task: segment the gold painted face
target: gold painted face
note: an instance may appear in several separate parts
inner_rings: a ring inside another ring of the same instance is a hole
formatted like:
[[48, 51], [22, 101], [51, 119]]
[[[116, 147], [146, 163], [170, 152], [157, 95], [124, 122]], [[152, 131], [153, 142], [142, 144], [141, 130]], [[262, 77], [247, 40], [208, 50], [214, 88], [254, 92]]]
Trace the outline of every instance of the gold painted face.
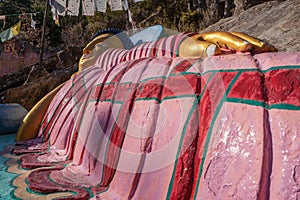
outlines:
[[105, 51], [110, 48], [124, 48], [124, 46], [120, 38], [116, 35], [108, 33], [100, 35], [91, 41], [83, 50], [83, 54], [79, 62], [79, 71], [81, 71], [86, 68], [91, 66], [94, 65], [98, 57]]

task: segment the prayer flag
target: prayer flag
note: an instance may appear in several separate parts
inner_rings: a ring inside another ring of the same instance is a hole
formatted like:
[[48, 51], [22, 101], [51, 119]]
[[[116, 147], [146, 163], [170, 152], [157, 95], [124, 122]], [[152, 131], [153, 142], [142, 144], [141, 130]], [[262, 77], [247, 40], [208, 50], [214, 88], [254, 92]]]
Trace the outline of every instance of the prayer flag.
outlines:
[[116, 11], [123, 10], [122, 0], [111, 0], [110, 3], [111, 11]]
[[2, 29], [4, 29], [6, 24], [6, 16], [5, 15], [1, 15], [0, 18], [0, 20], [3, 20], [3, 24]]
[[33, 18], [33, 14], [31, 14], [31, 26], [34, 30], [36, 27], [36, 22]]
[[68, 3], [68, 10], [67, 14], [73, 16], [78, 16], [79, 14], [80, 0], [69, 0]]
[[107, 1], [105, 0], [95, 0], [95, 9], [96, 11], [105, 13], [107, 8]]
[[63, 16], [65, 16], [66, 12], [66, 0], [54, 0], [53, 3], [53, 5], [57, 10], [58, 15]]
[[15, 36], [19, 34], [20, 32], [21, 25], [21, 21], [19, 22], [15, 25], [12, 27], [11, 26], [12, 35]]
[[4, 42], [11, 39], [15, 36], [19, 34], [20, 33], [21, 21], [19, 22], [15, 25], [8, 29], [0, 33], [1, 42]]
[[94, 0], [82, 0], [82, 15], [94, 16], [92, 15], [94, 15], [95, 5]]
[[129, 7], [128, 2], [129, 1], [125, 0], [123, 2], [123, 6], [125, 11], [128, 10]]

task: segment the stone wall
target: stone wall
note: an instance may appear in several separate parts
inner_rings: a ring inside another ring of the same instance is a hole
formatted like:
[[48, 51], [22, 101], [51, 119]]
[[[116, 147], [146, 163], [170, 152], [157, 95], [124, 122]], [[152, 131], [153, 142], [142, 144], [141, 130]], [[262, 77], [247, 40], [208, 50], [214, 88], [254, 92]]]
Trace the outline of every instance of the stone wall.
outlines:
[[31, 66], [39, 62], [39, 55], [38, 53], [33, 51], [30, 47], [16, 40], [9, 40], [2, 45], [2, 50], [0, 54], [0, 77], [19, 70], [26, 67]]

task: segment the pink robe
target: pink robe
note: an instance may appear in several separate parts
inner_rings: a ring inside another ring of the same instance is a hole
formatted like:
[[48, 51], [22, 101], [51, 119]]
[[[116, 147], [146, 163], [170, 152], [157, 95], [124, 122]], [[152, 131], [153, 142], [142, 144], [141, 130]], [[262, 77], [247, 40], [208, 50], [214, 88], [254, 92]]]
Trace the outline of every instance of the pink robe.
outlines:
[[83, 199], [198, 199], [276, 199], [297, 198], [300, 180], [300, 141], [299, 137], [300, 99], [300, 53], [268, 53], [253, 55], [247, 53], [208, 57], [204, 59], [185, 59], [177, 56], [180, 41], [189, 34], [185, 33], [156, 41], [142, 44], [130, 50], [109, 49], [100, 56], [95, 65], [83, 71], [67, 82], [54, 98], [44, 118], [38, 137], [43, 140], [42, 148], [29, 148], [45, 154], [25, 154], [21, 159], [25, 167], [32, 168], [50, 165], [53, 168], [41, 168], [34, 171], [28, 176], [29, 186], [33, 191], [44, 192], [75, 191], [74, 198]]

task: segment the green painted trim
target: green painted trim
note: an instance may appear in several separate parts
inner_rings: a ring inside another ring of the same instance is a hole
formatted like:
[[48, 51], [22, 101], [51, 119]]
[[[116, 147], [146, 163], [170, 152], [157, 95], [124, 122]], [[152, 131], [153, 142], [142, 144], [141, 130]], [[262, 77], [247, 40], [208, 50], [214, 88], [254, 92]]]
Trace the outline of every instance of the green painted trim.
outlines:
[[185, 95], [171, 96], [164, 97], [161, 101], [161, 102], [166, 100], [183, 98], [194, 98], [198, 96], [195, 94], [187, 94]]
[[189, 98], [198, 97], [194, 94], [187, 94], [187, 95], [171, 96], [164, 97], [164, 98], [160, 100], [161, 99], [155, 98], [136, 98], [135, 101], [143, 101], [154, 100], [158, 102], [158, 103], [162, 103], [164, 101], [172, 99], [178, 99], [185, 98]]
[[262, 107], [267, 108], [267, 104], [264, 102], [260, 101], [252, 100], [237, 98], [227, 98], [226, 100], [227, 102], [238, 103], [251, 105], [258, 106]]
[[77, 104], [80, 104], [77, 102], [79, 102], [75, 96], [74, 94], [74, 96], [70, 98], [73, 98], [69, 101], [72, 101], [73, 100], [75, 105], [77, 108], [78, 109], [81, 107]]
[[[245, 69], [227, 69], [209, 70], [202, 73], [192, 72], [184, 72], [176, 74], [171, 74], [167, 76], [161, 76], [151, 77], [144, 79], [143, 79], [138, 82], [146, 82], [150, 80], [154, 80], [158, 78], [166, 79], [169, 77], [184, 75], [196, 75], [201, 76], [205, 75], [209, 73], [226, 72], [241, 72], [239, 71], [246, 72], [257, 71], [265, 73], [266, 72], [267, 72], [280, 69], [300, 69], [300, 66], [279, 66], [275, 67], [272, 67], [266, 70], [261, 70], [257, 68]], [[116, 84], [116, 82], [106, 82], [105, 85], [114, 84]], [[130, 84], [133, 82], [122, 82], [124, 83], [119, 83], [122, 84]], [[102, 84], [95, 84], [96, 86], [100, 86]], [[194, 63], [194, 64], [190, 66], [190, 67], [194, 66], [197, 62]]]
[[153, 100], [159, 102], [157, 103], [161, 103], [161, 100], [157, 98], [153, 98], [155, 97], [151, 98], [136, 98], [135, 101], [149, 101]]
[[23, 200], [15, 196], [14, 191], [13, 189], [10, 193], [10, 196], [15, 200]]
[[12, 190], [10, 192], [10, 196], [14, 198], [12, 199], [18, 199], [18, 200], [21, 198], [16, 197], [14, 193], [15, 191], [18, 187], [13, 184], [14, 180], [20, 176], [22, 174], [18, 174], [11, 172], [6, 171], [8, 170], [8, 165], [6, 163], [8, 160], [13, 159], [11, 158], [7, 160], [7, 161], [6, 160], [4, 164], [5, 166], [5, 172], [8, 173], [12, 174], [16, 174], [16, 176], [9, 181], [9, 185]]
[[293, 110], [300, 110], [300, 106], [296, 106], [291, 104], [282, 103], [269, 105], [265, 102], [257, 101], [258, 100], [253, 100], [238, 98], [227, 98], [227, 102], [238, 103], [251, 105], [258, 106], [262, 107], [269, 110], [272, 109], [276, 109]]
[[93, 191], [92, 193], [91, 187], [87, 188], [84, 188], [85, 190], [89, 192], [89, 198], [93, 198], [94, 196]]
[[108, 99], [99, 101], [100, 100], [96, 100], [92, 99], [94, 100], [89, 100], [88, 103], [104, 102], [112, 102], [114, 104], [121, 104], [124, 102], [122, 101], [113, 101], [112, 99]]
[[181, 138], [180, 137], [180, 142], [177, 150], [176, 159], [175, 161], [173, 170], [172, 175], [168, 189], [168, 190], [166, 198], [167, 200], [170, 199], [170, 194], [171, 196], [172, 189], [174, 182], [175, 177], [176, 169], [178, 158], [180, 153], [183, 140], [183, 135], [185, 135], [186, 130], [188, 123], [189, 120], [194, 110], [197, 106], [199, 101], [202, 97], [204, 93], [205, 89], [206, 91], [207, 86], [210, 82], [215, 73], [212, 73], [206, 82], [204, 87], [200, 95], [196, 98], [188, 116], [188, 117], [185, 123]]
[[241, 71], [246, 72], [259, 71], [259, 69], [257, 68], [253, 68], [249, 69], [224, 69], [210, 70], [206, 71], [200, 74], [202, 75], [206, 75], [207, 73], [216, 72], [214, 73], [221, 72], [219, 73], [224, 72], [237, 72]]
[[[198, 100], [199, 102], [202, 98], [204, 94], [204, 91], [205, 93], [207, 86], [208, 88], [208, 85], [213, 77], [214, 77], [215, 73], [216, 72], [211, 72], [211, 74], [207, 80], [198, 98]], [[201, 82], [201, 79], [200, 80]]]
[[171, 198], [170, 197], [174, 183], [175, 176], [177, 163], [178, 163], [178, 159], [180, 155], [181, 149], [185, 134], [186, 134], [186, 130], [191, 117], [198, 104], [198, 102], [197, 98], [195, 98], [191, 109], [186, 120], [182, 131], [181, 136], [178, 147], [176, 155], [176, 157], [173, 170], [171, 179], [169, 185], [167, 194], [166, 198], [167, 200]]
[[184, 75], [193, 75], [197, 76], [201, 75], [200, 73], [192, 72], [182, 72], [180, 73], [174, 74], [170, 74], [167, 76], [159, 76], [151, 77], [144, 79], [140, 80], [140, 82], [146, 82], [150, 80], [154, 80], [159, 78], [164, 79], [168, 79], [166, 78], [172, 77], [179, 76], [177, 77]]
[[[128, 81], [126, 82], [105, 82], [104, 85], [111, 85], [120, 84], [129, 85], [133, 83], [129, 81]], [[98, 87], [102, 85], [104, 83], [99, 84], [101, 83], [98, 83], [93, 86], [98, 86]]]
[[[26, 190], [28, 193], [33, 194], [39, 196], [44, 196], [47, 195], [39, 192], [37, 192], [33, 190], [32, 190], [28, 187], [29, 185], [28, 176], [25, 180], [26, 186], [27, 184]], [[49, 192], [48, 194], [50, 194]]]
[[[192, 64], [191, 62], [191, 65], [184, 71], [187, 73], [195, 73], [197, 72], [186, 72], [189, 70], [194, 66], [200, 62], [198, 61], [203, 61], [203, 58], [200, 58], [196, 59], [196, 61]], [[185, 60], [190, 60], [188, 58]], [[199, 72], [200, 72], [200, 71], [199, 70]], [[198, 74], [199, 73], [197, 73], [197, 74]]]
[[[29, 189], [31, 188], [26, 187], [26, 191], [31, 194], [43, 197], [47, 198], [45, 197], [49, 194], [57, 193], [55, 194], [59, 193], [63, 193], [68, 192], [72, 194], [72, 195], [76, 195], [78, 193], [76, 192], [67, 190], [65, 191], [57, 192], [53, 192], [43, 193], [45, 194]], [[67, 196], [62, 196], [60, 197], [59, 198], [65, 197], [69, 197]]]
[[[174, 77], [178, 76], [176, 77], [187, 75], [193, 75], [198, 76], [202, 75], [200, 73], [192, 72], [182, 72], [180, 73], [173, 74], [175, 73], [173, 73], [166, 76], [159, 76], [151, 77], [144, 79], [143, 79], [138, 82], [146, 82], [150, 80], [156, 80], [157, 78], [166, 79], [170, 77]], [[133, 82], [125, 82], [123, 83], [123, 82], [119, 84], [130, 84]], [[106, 84], [113, 84], [115, 83], [109, 82]]]
[[200, 168], [198, 175], [197, 184], [196, 182], [196, 187], [193, 200], [196, 200], [201, 177], [202, 176], [203, 168], [207, 153], [209, 144], [210, 142], [212, 131], [213, 128], [217, 117], [218, 117], [220, 111], [224, 102], [226, 101], [227, 97], [228, 94], [231, 89], [236, 81], [242, 73], [244, 71], [239, 71], [232, 80], [225, 92], [217, 107], [210, 124], [206, 139], [201, 161]]
[[300, 69], [300, 65], [284, 65], [282, 66], [271, 67], [268, 69], [264, 70], [260, 70], [260, 71], [265, 72], [267, 72], [280, 69]]
[[300, 106], [295, 106], [291, 104], [288, 104], [282, 103], [280, 104], [274, 104], [269, 106], [269, 109], [278, 109], [293, 110], [300, 110]]
[[39, 196], [47, 196], [45, 195], [49, 194], [51, 193], [47, 193], [43, 194], [30, 189], [31, 188], [26, 187], [26, 191], [31, 194], [33, 194]]
[[[18, 174], [6, 171], [8, 170], [8, 165], [5, 163], [8, 161], [12, 159], [13, 158], [10, 158], [3, 163], [5, 167], [5, 170], [3, 170], [7, 173], [14, 174], [16, 174], [16, 176], [12, 178], [9, 182], [10, 189], [12, 189], [9, 194], [10, 194], [11, 197], [13, 197], [13, 199], [18, 199], [18, 200], [21, 198], [16, 197], [14, 193], [17, 188], [18, 187], [13, 184], [13, 183], [15, 179], [21, 175], [22, 174]], [[1, 154], [0, 156], [2, 157]]]
[[165, 79], [168, 77], [166, 76], [158, 76], [154, 77], [151, 77], [140, 80], [140, 82], [146, 82], [150, 80], [153, 80], [161, 78], [161, 79]]
[[[7, 173], [12, 174], [16, 174], [17, 175], [14, 179], [18, 177], [20, 174], [15, 173], [13, 172], [9, 172], [8, 169], [9, 167], [6, 163], [13, 158], [7, 158], [7, 160], [3, 163], [4, 167], [4, 171]], [[20, 167], [19, 163], [20, 163], [19, 159], [18, 158], [17, 162]], [[3, 157], [0, 155], [2, 158], [6, 158], [7, 157]]]
[[18, 169], [23, 170], [28, 170], [26, 169], [22, 167], [21, 168], [21, 163], [20, 159], [17, 160], [18, 168]]
[[261, 70], [258, 68], [253, 68], [247, 69], [241, 68], [243, 69], [226, 69], [210, 70], [206, 71], [203, 73], [201, 73], [201, 75], [208, 74], [206, 73], [213, 72], [240, 72], [238, 71], [246, 72], [257, 71], [265, 73], [271, 71], [281, 69], [300, 69], [300, 65], [292, 65], [290, 66], [282, 66], [270, 67], [270, 68], [265, 70]]
[[172, 74], [171, 76], [175, 76], [184, 75], [191, 75], [200, 76], [201, 74], [202, 73], [194, 72], [188, 72], [184, 71], [184, 72], [176, 74]]

